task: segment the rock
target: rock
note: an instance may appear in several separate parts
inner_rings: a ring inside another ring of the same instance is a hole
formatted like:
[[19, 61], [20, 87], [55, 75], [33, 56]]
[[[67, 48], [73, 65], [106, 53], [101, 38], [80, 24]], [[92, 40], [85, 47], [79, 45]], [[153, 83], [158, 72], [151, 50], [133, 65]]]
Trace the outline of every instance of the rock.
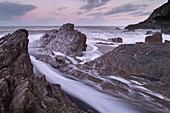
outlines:
[[112, 43], [108, 43], [100, 42], [96, 42], [96, 44], [109, 45], [115, 45]]
[[61, 89], [60, 85], [58, 84], [50, 84], [43, 75], [41, 79], [33, 74], [33, 66], [30, 59], [28, 52], [28, 31], [24, 30], [25, 29], [20, 29], [15, 32], [4, 37], [0, 38], [0, 93], [0, 113], [54, 113], [58, 113], [65, 112], [76, 113], [85, 112], [79, 109], [78, 109], [76, 105], [72, 103], [66, 95]]
[[151, 43], [162, 43], [162, 34], [158, 32], [155, 33], [151, 36], [147, 36], [145, 39], [145, 43], [148, 43], [146, 44]]
[[[146, 44], [142, 45], [138, 44], [137, 45], [133, 44], [129, 44], [125, 45], [121, 45], [110, 52], [88, 63], [86, 63], [86, 65], [90, 65], [93, 68], [98, 70], [100, 74], [101, 72], [103, 76], [112, 75], [116, 74], [121, 75], [121, 73], [117, 73], [118, 71], [118, 66], [123, 72], [123, 70], [128, 74], [126, 75], [132, 74], [141, 75], [145, 75], [161, 79], [161, 77], [166, 76], [168, 77], [168, 73], [170, 73], [169, 68], [170, 56], [168, 53], [170, 49], [170, 46], [165, 44]], [[166, 63], [166, 65], [164, 61], [168, 61]]]
[[[33, 67], [30, 60], [28, 53], [28, 38], [27, 40], [28, 35], [28, 31], [24, 30], [25, 29], [21, 29], [19, 30], [18, 30], [12, 34], [6, 36], [2, 38], [0, 38], [0, 61], [3, 61], [1, 62], [0, 63], [0, 73], [6, 72], [10, 73], [8, 74], [10, 75], [19, 76], [30, 77], [33, 73]], [[3, 69], [3, 72], [2, 71]]]
[[109, 38], [108, 40], [113, 42], [122, 43], [123, 41], [123, 39], [119, 37], [117, 38]]
[[[151, 90], [167, 96], [169, 99], [170, 97], [170, 88], [169, 90], [170, 82], [170, 55], [169, 53], [170, 49], [170, 45], [168, 44], [129, 44], [125, 45], [121, 45], [116, 48], [112, 51], [111, 51], [100, 57], [95, 59], [94, 61], [88, 62], [78, 68], [85, 70], [83, 71], [88, 72], [93, 72], [98, 74], [95, 76], [103, 76], [105, 77], [113, 75], [120, 77], [122, 77], [128, 80], [133, 80], [136, 76], [135, 81], [141, 82], [142, 81], [146, 83], [148, 83], [144, 85]], [[170, 109], [169, 106], [165, 100], [164, 102], [166, 103], [160, 103], [166, 106]], [[165, 89], [167, 90], [162, 90]]]
[[116, 27], [116, 30], [120, 30], [120, 28]]
[[74, 30], [74, 26], [75, 25], [67, 23], [69, 24], [66, 24], [60, 27], [59, 31], [55, 30], [53, 30], [43, 36], [40, 40], [41, 43], [47, 46], [45, 47], [54, 51], [60, 52], [66, 55], [73, 57], [78, 56], [82, 56], [82, 51], [85, 51], [87, 46], [86, 43], [86, 35], [76, 30]]
[[[170, 45], [168, 44], [128, 44], [124, 45], [121, 45], [116, 48], [113, 50], [98, 58], [94, 60], [81, 65], [80, 64], [72, 66], [67, 65], [67, 66], [60, 67], [59, 70], [63, 72], [73, 76], [78, 79], [84, 81], [91, 81], [91, 82], [105, 91], [107, 91], [112, 94], [120, 96], [120, 94], [123, 94], [127, 96], [131, 102], [137, 102], [141, 103], [141, 105], [145, 104], [147, 107], [148, 99], [149, 98], [142, 99], [135, 96], [132, 94], [140, 94], [136, 89], [128, 85], [131, 80], [132, 80], [136, 81], [140, 83], [144, 83], [142, 86], [154, 92], [164, 95], [168, 98], [170, 98], [170, 81], [170, 55], [169, 53], [170, 49]], [[155, 102], [160, 104], [164, 107], [160, 109], [168, 108], [170, 110], [169, 104], [170, 103], [165, 100], [160, 99], [156, 99]], [[115, 76], [119, 79], [106, 79], [110, 77], [111, 76]], [[153, 98], [155, 98], [156, 97], [149, 94], [147, 94]], [[128, 83], [125, 81], [128, 80]], [[122, 79], [125, 78], [126, 80]], [[109, 80], [109, 82], [106, 81]]]
[[144, 34], [148, 35], [149, 34], [153, 34], [155, 32], [149, 31], [148, 31]]
[[136, 42], [136, 44], [146, 44], [143, 42]]
[[40, 38], [40, 43], [42, 46], [46, 46], [49, 42], [56, 38], [56, 34], [58, 33], [58, 30], [54, 29], [55, 30], [52, 30], [47, 33]]
[[132, 25], [128, 25], [128, 26], [124, 28], [126, 29], [165, 29], [169, 28], [170, 24], [170, 3], [168, 0], [168, 2], [159, 7], [160, 8], [155, 9], [153, 13], [144, 21], [137, 24]]
[[170, 34], [170, 26], [169, 28], [165, 28], [161, 29], [161, 32], [166, 34]]
[[169, 40], [165, 40], [166, 45], [167, 44], [170, 44], [170, 41]]
[[128, 29], [129, 32], [135, 32], [135, 29], [133, 28]]

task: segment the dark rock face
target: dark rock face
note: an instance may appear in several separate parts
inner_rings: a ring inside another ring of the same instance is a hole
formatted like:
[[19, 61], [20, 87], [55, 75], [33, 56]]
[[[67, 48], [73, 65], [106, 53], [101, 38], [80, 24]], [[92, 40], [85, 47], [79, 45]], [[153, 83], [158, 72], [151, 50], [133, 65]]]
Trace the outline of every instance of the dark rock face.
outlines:
[[12, 74], [16, 76], [20, 76], [20, 75], [24, 77], [28, 77], [33, 74], [32, 64], [31, 64], [28, 53], [28, 39], [25, 37], [28, 37], [28, 31], [22, 29], [13, 33], [1, 38], [0, 41], [0, 70], [1, 68], [0, 73]]
[[72, 103], [61, 89], [60, 85], [56, 84], [52, 84], [47, 82], [45, 76], [42, 76], [40, 80], [40, 78], [33, 75], [33, 66], [29, 57], [28, 50], [28, 31], [24, 30], [25, 29], [20, 29], [15, 32], [4, 37], [0, 39], [0, 94], [0, 113], [54, 113], [69, 112], [73, 113], [78, 112], [84, 112], [80, 110]]
[[160, 7], [154, 10], [154, 12], [144, 21], [137, 24], [127, 26], [127, 27], [124, 28], [127, 29], [165, 29], [169, 28], [170, 24], [170, 3], [168, 0], [168, 3], [166, 3]]
[[58, 33], [58, 30], [54, 29], [55, 30], [52, 30], [47, 33], [40, 38], [41, 44], [43, 46], [45, 46], [51, 41], [55, 38], [56, 38], [56, 34]]
[[129, 74], [140, 75], [145, 75], [149, 77], [154, 77], [160, 79], [162, 78], [160, 77], [169, 77], [170, 69], [169, 70], [170, 56], [169, 52], [170, 50], [170, 46], [166, 44], [146, 44], [142, 45], [138, 44], [136, 45], [121, 45], [110, 52], [88, 63], [85, 64], [88, 65], [89, 65], [97, 70], [105, 76], [107, 75], [111, 75], [116, 74], [121, 75], [125, 73], [127, 73], [124, 75], [131, 75]]
[[149, 44], [152, 43], [162, 43], [162, 34], [158, 32], [155, 33], [151, 36], [147, 36], [145, 39], [145, 43]]
[[48, 48], [52, 50], [57, 51], [69, 56], [73, 57], [77, 56], [81, 56], [82, 55], [82, 51], [85, 51], [87, 46], [86, 43], [86, 35], [76, 30], [74, 30], [74, 25], [72, 24], [66, 24], [62, 26], [59, 30], [60, 31], [55, 30], [51, 31], [43, 36], [40, 40], [42, 44], [46, 45], [46, 48]]
[[108, 40], [112, 41], [113, 42], [122, 43], [123, 41], [123, 39], [119, 37], [117, 38], [109, 38]]

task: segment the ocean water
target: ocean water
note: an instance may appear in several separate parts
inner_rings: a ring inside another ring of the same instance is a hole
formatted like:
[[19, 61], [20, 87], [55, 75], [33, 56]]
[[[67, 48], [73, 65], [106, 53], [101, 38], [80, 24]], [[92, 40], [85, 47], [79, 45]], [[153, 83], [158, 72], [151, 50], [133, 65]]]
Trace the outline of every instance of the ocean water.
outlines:
[[[76, 57], [81, 60], [82, 60], [82, 63], [93, 60], [98, 57], [99, 57], [104, 54], [100, 51], [99, 50], [98, 46], [100, 46], [100, 44], [95, 44], [99, 42], [108, 43], [106, 40], [110, 38], [115, 38], [120, 37], [123, 39], [123, 43], [113, 43], [116, 45], [106, 45], [114, 48], [121, 44], [133, 44], [137, 42], [144, 42], [146, 36], [148, 36], [144, 34], [148, 31], [159, 32], [161, 31], [159, 30], [146, 29], [144, 30], [140, 29], [135, 31], [136, 32], [127, 32], [127, 30], [125, 30], [123, 26], [75, 26], [75, 29], [78, 30], [83, 33], [86, 34], [87, 38], [87, 42], [88, 48], [87, 46], [87, 51], [84, 52], [82, 57]], [[34, 41], [39, 40], [41, 36], [48, 32], [50, 30], [55, 29], [59, 29], [60, 26], [4, 26], [0, 27], [0, 37], [4, 36], [5, 34], [12, 33], [16, 30], [19, 29], [25, 29], [29, 31], [29, 43], [31, 43]], [[170, 40], [170, 35], [167, 35], [163, 34], [163, 43], [165, 39]], [[119, 30], [115, 28], [120, 28], [120, 30]], [[105, 44], [104, 46], [106, 46]]]
[[[64, 91], [88, 104], [94, 108], [98, 111], [104, 113], [150, 113], [144, 109], [141, 109], [140, 106], [133, 105], [129, 104], [130, 103], [125, 100], [119, 99], [120, 98], [113, 97], [89, 86], [80, 81], [75, 80], [71, 79], [65, 77], [65, 75], [57, 70], [54, 69], [49, 65], [43, 62], [37, 60], [32, 56], [31, 55], [31, 60], [34, 66], [34, 71], [38, 71], [38, 73], [43, 74], [45, 74], [48, 81], [54, 83], [59, 83]], [[148, 36], [144, 34], [148, 31], [158, 32], [161, 30], [152, 30], [148, 29], [144, 30], [139, 29], [134, 32], [128, 32], [122, 28], [124, 28], [125, 27], [120, 26], [79, 26], [74, 28], [76, 29], [85, 34], [86, 34], [87, 38], [87, 50], [84, 52], [82, 57], [76, 57], [82, 61], [81, 64], [85, 63], [85, 62], [93, 60], [98, 57], [99, 57], [104, 54], [99, 48], [100, 44], [95, 44], [99, 42], [108, 43], [106, 40], [110, 38], [115, 38], [120, 37], [123, 39], [123, 43], [114, 43], [114, 45], [103, 45], [101, 46], [106, 46], [112, 49], [116, 47], [121, 44], [133, 44], [137, 42], [144, 42], [146, 36]], [[16, 26], [18, 27], [13, 26], [9, 26], [7, 27], [0, 27], [0, 37], [1, 37], [9, 33], [13, 33], [15, 30], [20, 29], [27, 29], [29, 32], [29, 43], [31, 46], [31, 43], [35, 41], [40, 39], [41, 35], [42, 36], [50, 30], [59, 28], [59, 26]], [[162, 95], [158, 94], [147, 89], [141, 86], [142, 84], [136, 81], [128, 81], [123, 78], [117, 77], [112, 75], [108, 77], [108, 79], [112, 79], [117, 80], [128, 85], [129, 86], [134, 88], [135, 89], [141, 90], [147, 94], [155, 96], [155, 97], [163, 99], [169, 102], [170, 102], [170, 100]], [[163, 43], [165, 39], [170, 40], [170, 35], [167, 35], [163, 34]], [[71, 61], [76, 64], [77, 62], [73, 59], [67, 56]], [[58, 55], [62, 55], [64, 54], [58, 52], [54, 52], [54, 54]], [[143, 94], [140, 94], [146, 96], [147, 99], [151, 98]], [[120, 31], [115, 28], [120, 27]], [[107, 82], [107, 76], [106, 78], [100, 78], [102, 79], [106, 79]], [[168, 112], [165, 109], [164, 113]], [[108, 51], [107, 49], [105, 50], [101, 50], [104, 51]], [[158, 109], [161, 111], [161, 109], [157, 108]]]

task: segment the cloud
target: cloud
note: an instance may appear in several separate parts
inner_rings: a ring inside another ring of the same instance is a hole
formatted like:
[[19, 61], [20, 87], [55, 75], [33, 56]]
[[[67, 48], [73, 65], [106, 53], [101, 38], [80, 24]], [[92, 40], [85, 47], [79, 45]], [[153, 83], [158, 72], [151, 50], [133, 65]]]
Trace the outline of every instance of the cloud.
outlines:
[[141, 4], [139, 5], [137, 4], [126, 4], [115, 8], [113, 8], [109, 11], [102, 14], [105, 15], [106, 15], [106, 16], [115, 14], [124, 13], [135, 11], [136, 11], [142, 8], [145, 8], [149, 5], [145, 4]]
[[[145, 12], [147, 13], [140, 11], [138, 11], [145, 8], [149, 5], [143, 4], [139, 4], [141, 5], [135, 4], [124, 4], [126, 5], [122, 5], [118, 7], [112, 8], [111, 10], [104, 12], [97, 12], [89, 14], [86, 15], [89, 16], [98, 17], [114, 15], [116, 14], [117, 16], [117, 14], [126, 13], [130, 13], [129, 15], [136, 16], [141, 16], [148, 15], [151, 13], [149, 12]], [[134, 12], [132, 13], [130, 12]]]
[[84, 13], [80, 11], [75, 14], [80, 15]]
[[67, 7], [61, 7], [56, 9], [59, 11], [61, 11], [67, 9]]
[[128, 14], [134, 16], [136, 17], [139, 16], [143, 16], [150, 15], [152, 13], [150, 12], [135, 12]]
[[24, 15], [28, 12], [35, 9], [36, 7], [32, 5], [28, 5], [16, 3], [6, 2], [0, 2], [0, 20], [10, 20], [15, 18], [16, 17], [20, 17]]
[[55, 12], [50, 12], [49, 14], [57, 16], [65, 16], [63, 14]]
[[85, 0], [83, 1], [87, 3], [83, 6], [79, 8], [85, 10], [91, 10], [95, 8], [97, 8], [104, 5], [111, 0]]

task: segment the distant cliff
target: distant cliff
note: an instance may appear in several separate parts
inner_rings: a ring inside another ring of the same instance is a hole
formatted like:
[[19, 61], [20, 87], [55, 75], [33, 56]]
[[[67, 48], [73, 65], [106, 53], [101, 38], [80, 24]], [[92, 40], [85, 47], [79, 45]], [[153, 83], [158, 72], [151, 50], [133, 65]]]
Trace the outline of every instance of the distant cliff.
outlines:
[[158, 8], [154, 10], [152, 14], [144, 21], [137, 24], [129, 25], [126, 27], [124, 28], [127, 29], [161, 29], [163, 30], [169, 28], [170, 30], [170, 0], [167, 0], [169, 1]]

